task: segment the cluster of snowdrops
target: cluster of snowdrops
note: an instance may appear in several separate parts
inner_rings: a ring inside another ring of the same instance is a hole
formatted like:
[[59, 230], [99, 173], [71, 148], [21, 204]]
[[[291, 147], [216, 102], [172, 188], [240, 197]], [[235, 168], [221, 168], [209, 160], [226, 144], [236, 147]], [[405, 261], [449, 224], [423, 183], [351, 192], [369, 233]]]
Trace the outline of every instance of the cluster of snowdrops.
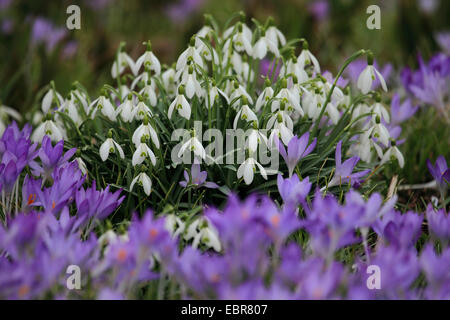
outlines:
[[[76, 81], [64, 99], [53, 82], [43, 89], [27, 125], [20, 129], [15, 122], [1, 128], [0, 153], [1, 226], [0, 231], [0, 297], [13, 299], [44, 298], [162, 299], [173, 298], [222, 299], [389, 299], [450, 299], [450, 220], [445, 207], [450, 172], [443, 157], [428, 165], [442, 198], [427, 205], [426, 212], [398, 212], [395, 191], [383, 195], [371, 178], [374, 170], [389, 164], [403, 167], [405, 159], [399, 149], [402, 123], [417, 111], [410, 100], [394, 95], [390, 108], [383, 103], [387, 85], [369, 50], [360, 50], [347, 59], [335, 77], [323, 71], [304, 38], [287, 41], [269, 18], [264, 25], [255, 20], [253, 30], [242, 20], [230, 26], [232, 18], [222, 33], [212, 17], [208, 17], [206, 26], [197, 32], [173, 66], [162, 66], [147, 41], [143, 55], [133, 61], [121, 44], [111, 70], [114, 85], [105, 84], [97, 98], [91, 99], [83, 86]], [[243, 155], [242, 161], [224, 164], [216, 153], [210, 153], [205, 141], [208, 129], [229, 130], [246, 130], [244, 144], [230, 153]], [[362, 57], [366, 62], [356, 80], [350, 83], [341, 77], [348, 66]], [[74, 288], [67, 285], [70, 265], [81, 271], [80, 283]], [[263, 152], [267, 159], [278, 154], [281, 160], [278, 169], [266, 168], [260, 159]], [[264, 59], [270, 59], [272, 68], [263, 76], [258, 67]], [[20, 115], [3, 105], [0, 112], [19, 121]], [[429, 84], [415, 76], [412, 92]], [[173, 131], [184, 128], [187, 134], [174, 141]], [[190, 163], [173, 161], [173, 155], [190, 157]], [[379, 269], [379, 278], [371, 277], [374, 265]]]

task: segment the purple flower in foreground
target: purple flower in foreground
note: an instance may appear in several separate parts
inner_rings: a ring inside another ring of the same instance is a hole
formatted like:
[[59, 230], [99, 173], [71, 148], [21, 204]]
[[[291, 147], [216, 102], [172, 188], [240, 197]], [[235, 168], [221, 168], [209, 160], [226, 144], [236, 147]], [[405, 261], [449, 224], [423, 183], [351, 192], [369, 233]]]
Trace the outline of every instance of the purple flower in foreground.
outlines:
[[430, 231], [442, 240], [446, 242], [446, 244], [450, 243], [450, 215], [443, 208], [436, 211], [430, 203], [427, 207], [426, 215]]
[[196, 187], [204, 187], [213, 189], [219, 187], [216, 183], [212, 182], [206, 182], [207, 175], [207, 171], [200, 171], [200, 165], [195, 163], [194, 163], [191, 168], [191, 177], [189, 177], [189, 173], [185, 170], [184, 171], [184, 175], [185, 181], [180, 181], [179, 184], [183, 187], [185, 188], [191, 185], [195, 186]]
[[349, 183], [353, 186], [358, 186], [360, 182], [359, 178], [365, 176], [371, 170], [366, 170], [354, 173], [352, 173], [355, 167], [359, 160], [359, 157], [352, 157], [344, 161], [343, 163], [341, 162], [342, 156], [341, 157], [342, 139], [337, 145], [335, 154], [336, 168], [334, 175], [330, 182], [328, 183], [328, 187], [336, 186], [339, 185]]
[[308, 146], [309, 138], [310, 135], [308, 131], [299, 138], [295, 134], [290, 140], [287, 147], [287, 153], [284, 147], [282, 142], [278, 140], [278, 146], [279, 151], [286, 163], [289, 171], [289, 177], [291, 177], [298, 162], [303, 158], [310, 154], [316, 145], [317, 139], [316, 137]]
[[442, 155], [437, 158], [435, 165], [433, 165], [428, 158], [427, 161], [427, 165], [430, 172], [433, 177], [436, 181], [437, 186], [440, 192], [442, 197], [445, 197], [448, 186], [448, 183], [450, 183], [450, 168], [448, 168], [447, 163], [445, 158]]
[[450, 247], [445, 249], [440, 255], [437, 255], [431, 244], [428, 244], [423, 250], [419, 259], [421, 267], [425, 274], [428, 284], [425, 296], [428, 299], [435, 299], [446, 300], [450, 299], [450, 286], [449, 282], [450, 278], [449, 268], [450, 264]]

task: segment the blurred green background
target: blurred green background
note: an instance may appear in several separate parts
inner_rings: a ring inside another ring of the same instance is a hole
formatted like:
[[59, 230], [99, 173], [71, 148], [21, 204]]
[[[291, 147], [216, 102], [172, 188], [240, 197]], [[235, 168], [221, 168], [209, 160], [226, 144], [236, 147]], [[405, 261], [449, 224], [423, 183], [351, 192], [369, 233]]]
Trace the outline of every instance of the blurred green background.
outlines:
[[[288, 38], [305, 37], [324, 68], [335, 73], [346, 57], [360, 48], [370, 48], [381, 65], [389, 62], [398, 67], [406, 65], [415, 66], [418, 51], [427, 59], [438, 48], [433, 36], [436, 31], [448, 29], [450, 10], [450, 0], [396, 0], [386, 1], [362, 0], [320, 1], [296, 0], [270, 1], [264, 0], [183, 0], [172, 1], [162, 0], [146, 1], [130, 0], [124, 1], [112, 0], [58, 1], [0, 0], [0, 99], [15, 108], [24, 111], [29, 108], [37, 91], [54, 79], [60, 92], [67, 92], [72, 82], [78, 80], [94, 95], [103, 84], [111, 81], [110, 69], [119, 41], [126, 41], [128, 53], [135, 59], [143, 52], [142, 41], [152, 39], [154, 51], [163, 63], [171, 64], [183, 49], [191, 35], [200, 29], [204, 22], [203, 13], [210, 13], [222, 24], [234, 13], [241, 10], [246, 13], [250, 24], [251, 16], [263, 21], [269, 16], [273, 16], [277, 25]], [[366, 7], [375, 3], [381, 7], [381, 30], [367, 30], [366, 25]], [[65, 26], [67, 17], [66, 8], [73, 3], [81, 7], [81, 30], [68, 30]]]

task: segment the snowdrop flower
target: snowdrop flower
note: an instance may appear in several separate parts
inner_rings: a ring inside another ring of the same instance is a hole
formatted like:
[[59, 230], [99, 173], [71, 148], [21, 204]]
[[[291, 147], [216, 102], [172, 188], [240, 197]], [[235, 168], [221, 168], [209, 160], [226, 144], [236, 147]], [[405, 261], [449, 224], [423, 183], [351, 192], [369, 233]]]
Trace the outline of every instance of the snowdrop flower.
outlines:
[[391, 160], [397, 160], [400, 167], [401, 168], [403, 168], [405, 163], [404, 158], [402, 154], [397, 147], [395, 141], [391, 140], [391, 145], [388, 149], [384, 154], [381, 160], [380, 165], [382, 165], [388, 161]]
[[242, 85], [240, 85], [236, 80], [234, 83], [234, 90], [230, 96], [230, 101], [234, 101], [231, 106], [235, 108], [236, 107], [239, 105], [239, 98], [245, 97], [250, 104], [253, 104], [253, 100]]
[[22, 118], [20, 114], [15, 110], [10, 107], [3, 105], [2, 105], [0, 101], [0, 138], [6, 128], [6, 126], [4, 122], [3, 121], [7, 120], [8, 117], [12, 117], [14, 119], [18, 121], [21, 121]]
[[262, 34], [258, 41], [255, 44], [253, 48], [253, 57], [257, 59], [262, 60], [266, 55], [268, 51], [272, 52], [278, 59], [280, 56], [280, 54], [276, 43], [270, 39], [267, 35], [264, 30], [262, 30]]
[[202, 68], [204, 68], [203, 60], [202, 59], [199, 53], [195, 47], [195, 36], [191, 38], [189, 46], [186, 50], [182, 52], [177, 61], [176, 65], [176, 69], [177, 71], [184, 70], [187, 66], [188, 61], [191, 60]]
[[191, 108], [188, 102], [184, 96], [185, 90], [183, 85], [180, 85], [178, 89], [178, 94], [174, 100], [169, 107], [168, 112], [168, 116], [170, 120], [175, 107], [181, 117], [182, 116], [188, 120], [189, 120], [191, 115]]
[[[100, 97], [96, 99], [92, 102], [90, 107], [91, 109], [91, 118], [94, 119], [98, 110], [100, 110], [102, 114], [110, 120], [114, 122], [116, 121], [116, 112], [114, 107], [109, 99], [105, 97], [106, 93], [104, 92], [103, 92]], [[95, 106], [94, 108], [92, 107]]]
[[213, 47], [211, 47], [212, 51], [212, 55], [210, 48], [206, 45], [202, 39], [205, 37], [200, 37], [197, 35], [195, 36], [196, 42], [195, 46], [197, 51], [206, 61], [210, 61], [214, 60], [214, 64], [218, 64], [219, 62], [219, 57], [216, 51]]
[[280, 109], [270, 117], [267, 123], [266, 128], [267, 129], [271, 129], [275, 126], [277, 122], [281, 122], [282, 123], [291, 131], [293, 130], [293, 122], [287, 111]]
[[361, 73], [358, 78], [357, 83], [357, 88], [360, 89], [363, 94], [366, 94], [371, 90], [372, 84], [376, 77], [378, 78], [384, 91], [388, 92], [387, 91], [387, 88], [385, 80], [381, 73], [376, 69], [374, 68], [373, 63], [373, 54], [369, 53], [367, 58], [367, 62], [368, 64], [364, 70]]
[[252, 152], [256, 152], [257, 148], [259, 144], [263, 143], [267, 146], [267, 137], [259, 130], [258, 129], [258, 125], [256, 121], [253, 122], [253, 127], [250, 131], [249, 137], [248, 137], [247, 141], [247, 145], [248, 149]]
[[177, 91], [177, 85], [175, 81], [175, 77], [176, 73], [174, 69], [170, 68], [163, 72], [161, 76], [164, 87], [166, 91], [169, 96], [175, 96], [175, 95]]
[[304, 110], [310, 119], [317, 120], [319, 116], [321, 109], [321, 107], [325, 101], [325, 98], [320, 93], [318, 87], [315, 91], [311, 92], [312, 91], [307, 91], [303, 93], [302, 100], [302, 105]]
[[48, 112], [50, 109], [53, 102], [57, 100], [59, 103], [60, 106], [64, 101], [64, 100], [61, 95], [52, 88], [50, 88], [44, 96], [41, 103], [41, 108], [44, 114], [48, 113]]
[[65, 100], [64, 101], [61, 105], [59, 111], [65, 113], [72, 119], [74, 123], [78, 126], [82, 123], [82, 120], [79, 114], [76, 106], [74, 101], [74, 97], [73, 93], [70, 93], [69, 98]]
[[265, 83], [265, 87], [264, 89], [258, 97], [256, 101], [255, 107], [255, 111], [257, 112], [261, 109], [263, 105], [267, 104], [269, 100], [273, 98], [274, 92], [274, 91], [271, 86], [270, 81], [268, 78], [266, 78]]
[[390, 145], [389, 144], [390, 135], [388, 130], [386, 128], [381, 122], [379, 116], [376, 116], [375, 121], [375, 123], [369, 130], [372, 137], [377, 138], [386, 146]]
[[[371, 110], [370, 109], [368, 105], [364, 103], [359, 103], [354, 109], [352, 115], [352, 121], [354, 121], [361, 116], [368, 114], [370, 115]], [[367, 119], [365, 116], [354, 122], [355, 127], [356, 126], [362, 126], [366, 120]]]
[[233, 129], [237, 129], [238, 120], [240, 119], [248, 121], [246, 122], [258, 121], [256, 114], [252, 111], [248, 105], [248, 102], [245, 96], [242, 96], [241, 100], [243, 105], [236, 115], [233, 124]]
[[118, 151], [121, 158], [123, 159], [125, 158], [124, 153], [120, 145], [112, 139], [112, 133], [111, 129], [108, 133], [108, 137], [105, 141], [101, 146], [99, 151], [102, 161], [106, 161], [108, 158], [110, 153], [114, 153], [116, 149]]
[[217, 252], [221, 252], [221, 244], [219, 239], [217, 230], [210, 224], [206, 218], [202, 217], [195, 220], [195, 221], [190, 224], [184, 237], [185, 240], [187, 241], [194, 238], [192, 246], [197, 249], [200, 242], [209, 248], [213, 248]]
[[87, 175], [88, 173], [87, 167], [84, 161], [81, 157], [76, 157], [75, 159], [77, 163], [79, 168], [83, 174], [83, 175]]
[[135, 65], [133, 60], [131, 58], [127, 53], [122, 51], [123, 47], [123, 45], [122, 45], [112, 66], [111, 70], [111, 74], [114, 79], [115, 79], [124, 71], [127, 66], [129, 66], [132, 71], [135, 69]]
[[269, 147], [277, 146], [277, 139], [281, 138], [282, 141], [284, 145], [288, 146], [289, 141], [293, 138], [294, 134], [293, 136], [292, 130], [289, 129], [284, 123], [280, 121], [276, 121], [269, 137], [268, 142]]
[[142, 170], [132, 181], [130, 187], [130, 192], [132, 191], [136, 183], [137, 183], [144, 189], [144, 193], [148, 196], [150, 195], [152, 186], [152, 182], [148, 175], [143, 171], [146, 169], [144, 165], [141, 170]]
[[132, 138], [132, 142], [134, 143], [136, 147], [140, 144], [143, 137], [144, 137], [147, 141], [150, 137], [154, 144], [158, 149], [160, 145], [157, 134], [154, 128], [150, 125], [148, 121], [148, 117], [144, 117], [143, 123], [137, 128], [133, 134]]
[[251, 35], [249, 39], [244, 33], [243, 24], [239, 22], [238, 27], [238, 31], [237, 31], [232, 38], [227, 40], [224, 46], [224, 52], [227, 52], [228, 48], [231, 42], [233, 44], [234, 48], [237, 52], [241, 52], [245, 51], [250, 57], [252, 54], [251, 37]]
[[155, 85], [153, 80], [148, 80], [150, 81], [145, 82], [145, 85], [142, 90], [138, 93], [141, 95], [150, 102], [150, 106], [154, 107], [155, 106], [157, 105], [157, 98], [155, 89]]
[[340, 118], [340, 113], [334, 104], [330, 101], [327, 105], [325, 111], [325, 112], [329, 117], [331, 119], [332, 123], [336, 125], [339, 122]]
[[250, 155], [239, 167], [237, 173], [237, 178], [239, 179], [243, 177], [246, 184], [248, 185], [252, 183], [254, 176], [254, 172], [256, 171], [256, 167], [258, 167], [263, 178], [267, 180], [267, 174], [265, 170], [251, 155], [251, 151], [250, 150]]
[[141, 141], [133, 155], [132, 160], [132, 164], [135, 168], [138, 165], [142, 164], [146, 158], [149, 158], [154, 166], [156, 165], [156, 158], [154, 154], [150, 148], [149, 148], [145, 142], [146, 140], [144, 136], [141, 140]]
[[140, 97], [138, 103], [134, 109], [133, 118], [136, 118], [140, 120], [143, 120], [145, 116], [151, 117], [153, 115], [150, 109], [144, 102], [142, 97]]
[[278, 94], [275, 97], [274, 101], [272, 102], [271, 111], [274, 112], [279, 109], [280, 109], [281, 105], [285, 105], [286, 106], [288, 111], [291, 111], [296, 110], [302, 117], [304, 114], [304, 112], [301, 107], [299, 103], [299, 100], [293, 95], [291, 91], [287, 89], [287, 80], [283, 78], [282, 83], [282, 88]]
[[185, 223], [178, 217], [174, 214], [170, 214], [165, 216], [165, 227], [168, 232], [175, 238], [176, 237], [180, 234], [184, 232], [185, 228]]
[[126, 100], [117, 108], [116, 112], [116, 116], [120, 115], [122, 119], [126, 122], [130, 122], [133, 120], [134, 116], [135, 107], [134, 107], [132, 94], [128, 94], [128, 96]]
[[320, 75], [320, 66], [317, 59], [315, 57], [309, 50], [309, 46], [307, 42], [305, 40], [303, 43], [303, 49], [299, 56], [298, 57], [298, 62], [302, 70], [303, 69], [304, 69], [306, 65], [312, 64], [315, 72]]
[[306, 82], [309, 78], [308, 75], [304, 69], [304, 68], [299, 62], [297, 58], [298, 57], [292, 56], [292, 58], [287, 61], [285, 65], [282, 65], [282, 66], [280, 70], [280, 75], [287, 78], [292, 78], [290, 77], [296, 76], [299, 82], [302, 83]]
[[268, 38], [278, 46], [284, 46], [286, 43], [286, 39], [282, 32], [277, 28], [273, 25], [273, 19], [269, 18], [269, 26], [266, 31], [266, 34], [267, 38]]
[[186, 142], [182, 145], [178, 153], [178, 157], [181, 158], [185, 152], [186, 150], [193, 151], [195, 156], [205, 159], [206, 157], [206, 153], [204, 148], [200, 142], [195, 135], [195, 131], [193, 130], [191, 134], [191, 138]]
[[229, 105], [230, 101], [227, 95], [227, 94], [217, 87], [214, 80], [213, 81], [212, 86], [209, 90], [209, 96], [208, 94], [209, 100], [209, 105], [207, 106], [211, 107], [213, 106], [215, 101], [219, 98], [219, 94], [225, 99], [228, 105]]
[[195, 95], [200, 98], [202, 94], [203, 91], [199, 82], [197, 79], [195, 72], [194, 74], [194, 69], [191, 64], [188, 68], [188, 74], [185, 79], [184, 79], [180, 82], [185, 86], [186, 96], [190, 99]]
[[39, 125], [34, 132], [31, 137], [31, 140], [35, 142], [41, 142], [43, 138], [45, 135], [49, 136], [52, 141], [57, 142], [64, 139], [64, 133], [62, 129], [58, 127], [55, 123], [51, 118], [47, 118], [47, 120], [46, 120]]
[[252, 32], [251, 30], [245, 23], [241, 22], [233, 26], [232, 26], [225, 30], [223, 34], [223, 38], [226, 39], [232, 35], [232, 34], [236, 29], [238, 32], [241, 24], [242, 30], [242, 32], [247, 41], [251, 42], [252, 40]]
[[381, 99], [380, 95], [377, 95], [376, 101], [373, 107], [373, 108], [372, 112], [375, 113], [375, 116], [379, 116], [381, 120], [382, 119], [387, 123], [391, 122], [390, 121], [390, 117], [389, 113], [386, 109], [381, 103]]
[[146, 44], [147, 46], [146, 52], [141, 56], [138, 58], [135, 64], [132, 69], [133, 74], [136, 75], [143, 64], [147, 69], [154, 71], [157, 76], [161, 73], [161, 66], [159, 61], [152, 51], [151, 44], [150, 40], [148, 40]]

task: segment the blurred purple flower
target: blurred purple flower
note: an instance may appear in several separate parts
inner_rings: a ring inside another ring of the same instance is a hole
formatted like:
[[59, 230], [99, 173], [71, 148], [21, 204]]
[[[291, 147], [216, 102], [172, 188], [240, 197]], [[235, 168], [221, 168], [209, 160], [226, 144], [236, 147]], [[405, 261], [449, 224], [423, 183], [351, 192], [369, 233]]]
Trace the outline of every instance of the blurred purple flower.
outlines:
[[308, 7], [308, 12], [317, 20], [321, 22], [327, 19], [329, 14], [329, 5], [328, 0], [317, 0], [319, 1], [314, 1], [309, 4]]
[[406, 100], [402, 103], [400, 103], [400, 97], [398, 93], [395, 93], [392, 99], [391, 104], [391, 124], [396, 125], [396, 124], [400, 124], [405, 121], [411, 117], [417, 112], [418, 108], [418, 106], [412, 106], [411, 100], [409, 99]]
[[272, 61], [266, 58], [261, 61], [260, 66], [260, 74], [265, 77], [266, 77], [270, 78], [273, 72], [274, 73], [273, 77], [273, 81], [277, 81], [281, 68], [282, 61], [279, 61], [276, 69], [274, 72], [275, 62], [276, 64], [275, 59], [272, 65]]
[[440, 32], [435, 35], [436, 40], [442, 49], [443, 50], [445, 51], [447, 55], [450, 55], [450, 32]]
[[437, 159], [435, 165], [432, 164], [428, 158], [427, 161], [427, 166], [429, 170], [429, 171], [435, 180], [442, 197], [445, 197], [448, 186], [450, 182], [450, 168], [448, 168], [446, 160], [441, 154]]
[[427, 207], [426, 214], [427, 219], [430, 231], [433, 233], [446, 244], [450, 244], [450, 215], [443, 208], [436, 211], [430, 203]]
[[172, 22], [176, 24], [180, 24], [184, 22], [188, 19], [190, 15], [196, 12], [203, 4], [205, 0], [179, 0], [179, 1], [168, 6], [166, 10], [167, 14], [172, 21]]
[[39, 17], [34, 20], [32, 28], [31, 37], [31, 41], [33, 45], [38, 45], [36, 44], [44, 43], [46, 47], [48, 53], [52, 52], [58, 43], [65, 37], [67, 33], [66, 29], [61, 27], [57, 27], [50, 21], [41, 17]]

